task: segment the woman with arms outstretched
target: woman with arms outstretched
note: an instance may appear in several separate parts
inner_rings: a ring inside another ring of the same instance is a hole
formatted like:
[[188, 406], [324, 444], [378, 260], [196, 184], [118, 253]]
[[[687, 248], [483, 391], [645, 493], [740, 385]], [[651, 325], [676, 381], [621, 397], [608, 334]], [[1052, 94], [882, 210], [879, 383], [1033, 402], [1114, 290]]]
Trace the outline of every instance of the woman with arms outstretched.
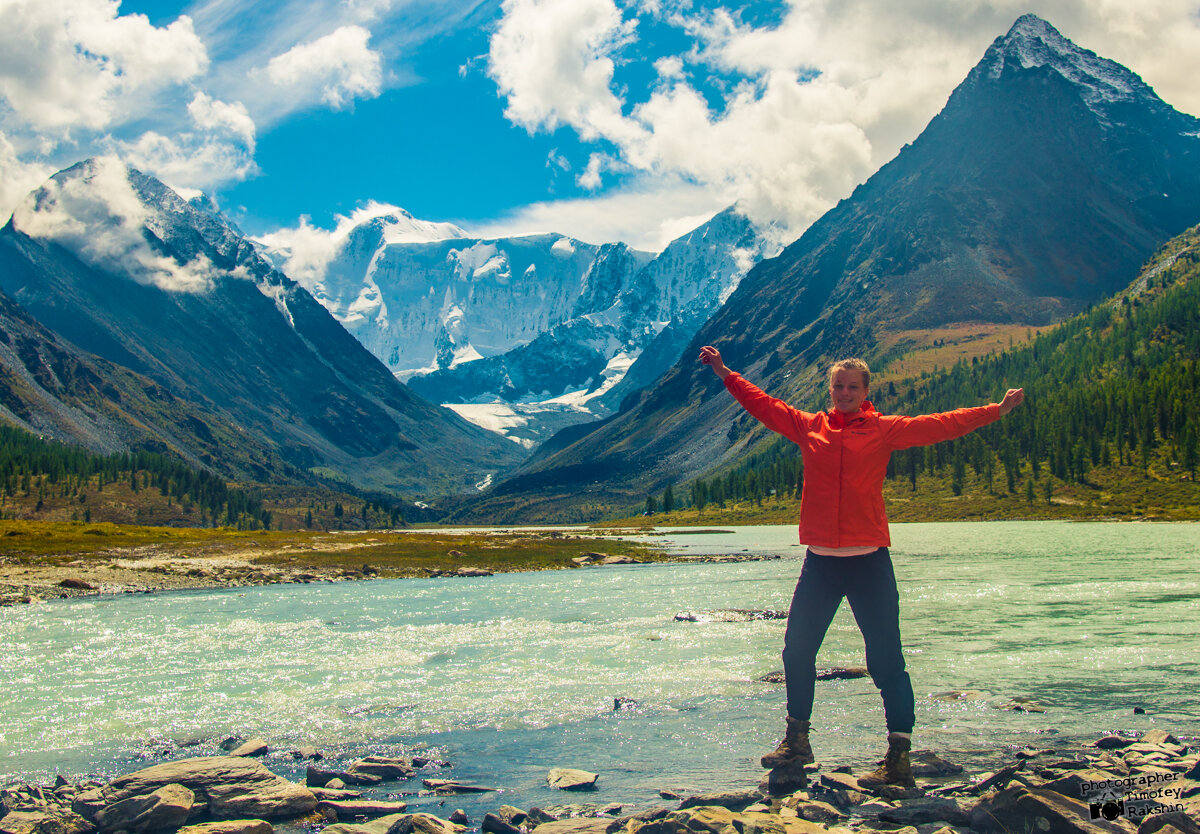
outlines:
[[804, 467], [799, 535], [808, 549], [788, 615], [783, 652], [787, 697], [786, 731], [776, 750], [762, 757], [762, 766], [772, 768], [815, 762], [808, 736], [815, 689], [817, 652], [843, 597], [847, 598], [865, 641], [867, 669], [883, 698], [889, 747], [882, 766], [858, 780], [865, 788], [886, 784], [914, 786], [909, 755], [914, 721], [914, 696], [902, 652], [899, 625], [899, 597], [889, 553], [890, 539], [882, 492], [883, 483], [891, 451], [954, 439], [1001, 418], [1023, 401], [1023, 389], [1009, 389], [1000, 403], [915, 417], [879, 414], [868, 400], [870, 370], [861, 359], [842, 359], [829, 369], [830, 410], [809, 414], [768, 395], [725, 366], [716, 347], [702, 347], [699, 360], [712, 368], [744, 409], [770, 429], [794, 441], [801, 449]]

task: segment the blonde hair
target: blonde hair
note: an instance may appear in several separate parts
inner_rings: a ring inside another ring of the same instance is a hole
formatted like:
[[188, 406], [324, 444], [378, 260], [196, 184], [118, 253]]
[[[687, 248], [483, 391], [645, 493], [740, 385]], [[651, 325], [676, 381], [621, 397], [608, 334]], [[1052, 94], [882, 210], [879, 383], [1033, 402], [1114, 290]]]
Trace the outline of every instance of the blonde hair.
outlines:
[[836, 373], [843, 370], [852, 370], [861, 372], [864, 388], [869, 388], [871, 372], [866, 362], [858, 358], [849, 358], [836, 361], [829, 369], [828, 376], [829, 384], [832, 385]]

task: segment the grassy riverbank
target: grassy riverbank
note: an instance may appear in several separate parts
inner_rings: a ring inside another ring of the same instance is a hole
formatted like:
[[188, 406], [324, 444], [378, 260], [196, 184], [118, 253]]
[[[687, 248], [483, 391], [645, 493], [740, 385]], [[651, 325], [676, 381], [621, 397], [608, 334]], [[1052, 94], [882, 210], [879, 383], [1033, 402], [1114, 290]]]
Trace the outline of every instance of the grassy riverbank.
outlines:
[[10, 601], [91, 592], [87, 587], [62, 587], [63, 580], [106, 592], [217, 587], [284, 582], [336, 581], [363, 578], [416, 577], [470, 570], [493, 573], [580, 567], [574, 560], [591, 553], [650, 562], [667, 558], [650, 548], [604, 535], [553, 531], [498, 531], [378, 530], [329, 533], [310, 531], [239, 531], [226, 528], [183, 528], [61, 522], [0, 521], [0, 597]]

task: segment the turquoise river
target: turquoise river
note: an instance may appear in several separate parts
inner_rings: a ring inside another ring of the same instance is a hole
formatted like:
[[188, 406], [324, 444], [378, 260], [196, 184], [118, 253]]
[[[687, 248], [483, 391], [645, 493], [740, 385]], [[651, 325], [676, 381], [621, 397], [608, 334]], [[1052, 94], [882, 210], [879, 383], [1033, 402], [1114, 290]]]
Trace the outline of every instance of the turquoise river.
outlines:
[[[786, 608], [804, 555], [791, 525], [704, 532], [667, 530], [649, 538], [683, 557], [713, 554], [777, 555], [782, 558], [728, 563], [671, 563], [509, 574], [469, 579], [386, 580], [82, 598], [0, 609], [0, 783], [111, 776], [170, 758], [214, 754], [226, 736], [264, 736], [275, 750], [264, 763], [289, 778], [303, 779], [303, 766], [286, 754], [300, 745], [318, 746], [335, 766], [366, 753], [429, 752], [453, 764], [435, 775], [500, 788], [504, 793], [443, 799], [419, 795], [419, 780], [388, 785], [375, 795], [399, 795], [437, 814], [463, 806], [473, 818], [504, 803], [525, 807], [581, 800], [544, 787], [550, 767], [576, 767], [600, 773], [599, 789], [584, 800], [636, 808], [657, 804], [660, 788], [686, 792], [753, 786], [762, 775], [756, 758], [773, 746], [782, 727], [784, 687], [758, 679], [781, 668], [782, 621], [726, 622], [709, 611]], [[1019, 745], [1050, 746], [1088, 740], [1102, 732], [1162, 728], [1194, 739], [1200, 725], [1200, 525], [1007, 522], [892, 525], [905, 646], [917, 697], [916, 745], [982, 768]], [[881, 702], [869, 678], [819, 682], [812, 740], [822, 763], [866, 766], [883, 750]], [[862, 666], [862, 642], [847, 606], [843, 605], [823, 647], [820, 666]], [[1012, 698], [1031, 698], [1044, 712], [1002, 710]], [[696, 612], [697, 622], [676, 620], [681, 612]]]

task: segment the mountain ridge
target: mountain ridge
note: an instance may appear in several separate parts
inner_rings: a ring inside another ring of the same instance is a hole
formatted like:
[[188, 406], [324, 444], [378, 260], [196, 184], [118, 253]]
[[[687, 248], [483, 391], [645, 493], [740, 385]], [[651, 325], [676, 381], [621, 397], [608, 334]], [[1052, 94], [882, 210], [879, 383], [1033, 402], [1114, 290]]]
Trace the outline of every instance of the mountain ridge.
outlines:
[[92, 160], [63, 171], [27, 200], [0, 233], [0, 287], [43, 324], [78, 347], [148, 377], [173, 394], [205, 410], [230, 415], [241, 430], [255, 436], [294, 466], [394, 494], [406, 492], [427, 496], [465, 490], [517, 459], [509, 444], [410, 393], [300, 286], [272, 268], [246, 239], [216, 215], [196, 210], [159, 182], [113, 160]]
[[998, 61], [1009, 49], [1023, 56], [1039, 28], [1059, 46], [1068, 42], [1047, 23], [1026, 16], [992, 46], [918, 138], [780, 253], [751, 270], [724, 306], [700, 330], [679, 361], [656, 385], [631, 397], [616, 418], [554, 453], [530, 462], [459, 516], [517, 520], [550, 516], [575, 519], [570, 508], [584, 503], [635, 506], [647, 494], [726, 464], [762, 441], [710, 372], [695, 363], [694, 352], [706, 342], [720, 346], [727, 363], [775, 395], [802, 402], [820, 396], [823, 363], [845, 355], [861, 355], [878, 365], [887, 361], [887, 334], [968, 321], [1038, 325], [1057, 321], [1120, 288], [1160, 243], [1200, 220], [1200, 122], [1167, 106], [1146, 86], [1127, 85], [1139, 95], [1096, 110], [1078, 84], [1097, 65], [1122, 78], [1116, 64], [1072, 45], [1074, 82], [1049, 63]]

